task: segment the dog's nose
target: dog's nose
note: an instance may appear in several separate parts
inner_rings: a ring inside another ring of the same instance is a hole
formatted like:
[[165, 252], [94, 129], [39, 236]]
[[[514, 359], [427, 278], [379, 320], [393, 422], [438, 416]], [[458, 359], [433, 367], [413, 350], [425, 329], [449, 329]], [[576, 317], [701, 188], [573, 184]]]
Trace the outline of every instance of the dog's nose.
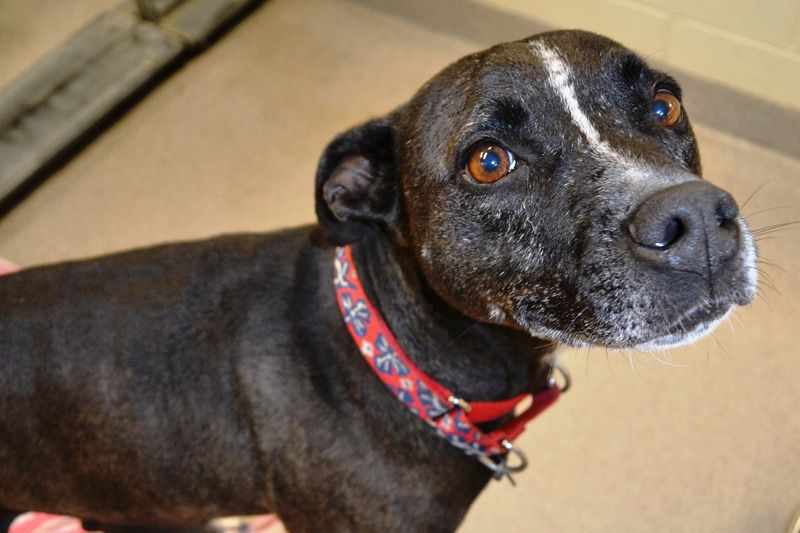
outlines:
[[639, 260], [676, 269], [712, 274], [718, 265], [735, 254], [738, 248], [738, 226], [735, 221], [738, 214], [738, 207], [730, 194], [706, 182], [697, 180], [678, 185], [659, 191], [645, 200], [637, 209], [629, 222], [628, 227], [633, 243], [633, 253]]

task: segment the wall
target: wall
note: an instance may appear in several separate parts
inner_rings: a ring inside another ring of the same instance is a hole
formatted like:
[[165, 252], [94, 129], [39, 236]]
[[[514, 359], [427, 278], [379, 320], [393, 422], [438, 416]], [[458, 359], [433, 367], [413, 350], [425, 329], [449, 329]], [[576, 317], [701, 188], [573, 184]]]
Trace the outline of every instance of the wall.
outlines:
[[767, 0], [759, 2], [751, 0], [673, 0], [668, 3], [660, 0], [479, 0], [477, 2], [537, 20], [553, 27], [587, 29], [612, 37], [649, 58], [784, 106], [800, 109], [800, 0]]

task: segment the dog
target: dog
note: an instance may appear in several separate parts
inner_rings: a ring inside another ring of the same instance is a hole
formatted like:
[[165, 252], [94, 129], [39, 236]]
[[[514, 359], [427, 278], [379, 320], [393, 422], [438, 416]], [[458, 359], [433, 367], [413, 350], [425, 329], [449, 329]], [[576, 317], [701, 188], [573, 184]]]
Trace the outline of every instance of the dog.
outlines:
[[[756, 248], [732, 195], [702, 179], [699, 153], [677, 82], [613, 40], [582, 31], [556, 31], [490, 48], [450, 64], [397, 110], [341, 134], [324, 150], [315, 180], [317, 225], [263, 235], [251, 234], [167, 245], [94, 259], [33, 268], [0, 279], [0, 503], [6, 518], [26, 509], [78, 516], [111, 531], [186, 530], [221, 515], [276, 512], [290, 531], [454, 531], [486, 483], [511, 472], [509, 438], [497, 454], [478, 453], [476, 445], [456, 447], [438, 417], [462, 423], [476, 401], [494, 402], [552, 390], [556, 345], [659, 349], [691, 342], [708, 333], [736, 307], [750, 303], [756, 288]], [[387, 360], [399, 377], [411, 365], [453, 394], [442, 412], [423, 414], [402, 399], [405, 391], [431, 388], [405, 381], [390, 391], [371, 365], [395, 349], [407, 358]], [[474, 421], [475, 434], [488, 435], [515, 419], [508, 408], [495, 419]], [[384, 320], [384, 343], [358, 344], [359, 328]], [[361, 284], [361, 300], [337, 292]]]

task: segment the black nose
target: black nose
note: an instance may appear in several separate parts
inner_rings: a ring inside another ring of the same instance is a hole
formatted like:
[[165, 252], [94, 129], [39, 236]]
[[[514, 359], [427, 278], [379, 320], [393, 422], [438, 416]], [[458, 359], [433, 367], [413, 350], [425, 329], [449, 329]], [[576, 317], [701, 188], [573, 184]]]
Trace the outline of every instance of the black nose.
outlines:
[[735, 222], [738, 212], [738, 207], [730, 194], [704, 181], [693, 181], [662, 190], [646, 199], [638, 208], [629, 222], [628, 226], [633, 243], [633, 254], [642, 261], [666, 266], [676, 269], [712, 274], [720, 264], [734, 255], [738, 248], [738, 226]]

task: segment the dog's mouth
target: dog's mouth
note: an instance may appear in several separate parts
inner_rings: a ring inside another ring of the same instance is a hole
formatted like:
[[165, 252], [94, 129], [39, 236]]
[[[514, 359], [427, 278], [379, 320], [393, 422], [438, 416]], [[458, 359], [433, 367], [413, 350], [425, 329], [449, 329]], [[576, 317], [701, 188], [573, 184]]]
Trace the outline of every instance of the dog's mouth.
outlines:
[[676, 318], [670, 319], [664, 318], [657, 328], [639, 329], [637, 333], [627, 332], [608, 332], [592, 334], [592, 330], [572, 331], [568, 329], [548, 327], [534, 324], [523, 316], [517, 315], [517, 323], [535, 337], [542, 337], [576, 347], [585, 347], [598, 346], [615, 349], [656, 350], [672, 348], [692, 343], [713, 332], [716, 327], [727, 318], [736, 306], [732, 301], [719, 301], [709, 302], [705, 301], [682, 313]]
[[532, 335], [576, 347], [596, 346], [614, 349], [661, 350], [690, 344], [710, 334], [736, 307], [747, 305], [755, 296], [757, 284], [756, 252], [752, 237], [744, 221], [739, 218], [738, 254], [724, 261], [717, 260], [717, 268], [705, 276], [682, 270], [639, 270], [620, 261], [621, 266], [602, 264], [596, 270], [603, 274], [591, 278], [575, 292], [564, 291], [559, 299], [555, 290], [544, 294], [527, 294], [516, 300], [510, 313], [517, 325]]
[[691, 309], [666, 328], [666, 333], [661, 334], [648, 341], [637, 344], [633, 348], [642, 350], [665, 349], [686, 345], [692, 343], [709, 334], [723, 321], [727, 318], [734, 308], [734, 304], [727, 302], [713, 302], [711, 303], [703, 303]]

